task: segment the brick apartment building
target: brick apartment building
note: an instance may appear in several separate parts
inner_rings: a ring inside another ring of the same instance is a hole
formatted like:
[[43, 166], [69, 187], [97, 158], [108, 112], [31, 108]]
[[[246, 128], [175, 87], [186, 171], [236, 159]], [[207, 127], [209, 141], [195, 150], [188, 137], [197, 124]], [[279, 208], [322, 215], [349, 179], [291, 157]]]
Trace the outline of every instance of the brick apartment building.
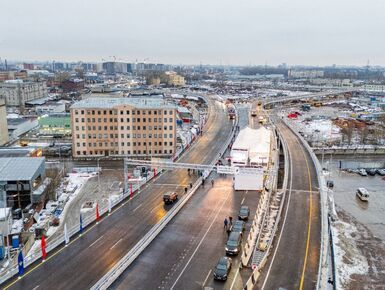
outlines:
[[143, 157], [148, 155], [162, 157], [167, 157], [171, 156], [175, 153], [176, 145], [176, 107], [173, 103], [167, 102], [162, 99], [140, 98], [90, 98], [78, 102], [71, 106], [71, 122], [73, 145], [73, 157], [112, 156], [124, 156]]

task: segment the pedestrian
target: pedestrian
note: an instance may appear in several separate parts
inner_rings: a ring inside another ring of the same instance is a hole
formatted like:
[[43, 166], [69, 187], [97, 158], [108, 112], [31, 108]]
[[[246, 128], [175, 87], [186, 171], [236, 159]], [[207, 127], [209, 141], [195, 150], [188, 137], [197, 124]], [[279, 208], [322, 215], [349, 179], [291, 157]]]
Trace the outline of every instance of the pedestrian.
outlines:
[[184, 188], [185, 194], [187, 194], [188, 188], [186, 187]]
[[191, 190], [192, 187], [192, 183], [189, 184]]
[[224, 229], [227, 229], [228, 223], [228, 221], [226, 217], [224, 220]]
[[232, 225], [232, 221], [233, 219], [230, 215], [229, 220], [229, 224]]
[[214, 179], [211, 179], [212, 188], [214, 185]]
[[203, 177], [202, 180], [202, 187], [204, 188], [205, 179]]

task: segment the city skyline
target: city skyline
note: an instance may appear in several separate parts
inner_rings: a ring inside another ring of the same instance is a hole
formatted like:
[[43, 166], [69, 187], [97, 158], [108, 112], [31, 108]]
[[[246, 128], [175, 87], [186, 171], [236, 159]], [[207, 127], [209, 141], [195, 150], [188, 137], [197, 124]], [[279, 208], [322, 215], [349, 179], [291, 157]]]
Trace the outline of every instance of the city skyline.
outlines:
[[385, 21], [381, 16], [385, 4], [378, 0], [367, 3], [343, 0], [336, 3], [330, 0], [309, 3], [303, 0], [276, 2], [247, 0], [235, 3], [231, 1], [212, 1], [208, 4], [202, 0], [186, 3], [170, 0], [160, 2], [154, 1], [132, 1], [128, 3], [118, 0], [113, 5], [94, 0], [91, 6], [84, 2], [68, 1], [60, 4], [44, 0], [33, 2], [19, 0], [1, 4], [3, 11], [7, 11], [0, 20], [2, 29], [0, 39], [0, 58], [12, 60], [20, 59], [35, 61], [51, 60], [64, 61], [86, 61], [99, 62], [115, 59], [119, 61], [180, 64], [245, 65], [277, 65], [283, 63], [305, 65], [350, 65], [365, 66], [369, 60], [370, 65], [385, 65], [385, 57], [382, 53], [385, 47], [385, 39], [375, 36], [384, 34]]

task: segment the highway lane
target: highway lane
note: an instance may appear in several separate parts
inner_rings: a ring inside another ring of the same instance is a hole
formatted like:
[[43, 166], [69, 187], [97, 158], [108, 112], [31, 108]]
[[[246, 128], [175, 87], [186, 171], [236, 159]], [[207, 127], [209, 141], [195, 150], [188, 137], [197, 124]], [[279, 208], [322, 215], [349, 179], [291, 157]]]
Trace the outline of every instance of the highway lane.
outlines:
[[[221, 256], [225, 255], [224, 246], [228, 237], [223, 228], [223, 221], [225, 217], [231, 216], [236, 220], [237, 214], [241, 205], [249, 205], [252, 216], [256, 210], [260, 196], [257, 192], [249, 191], [240, 191], [234, 192], [231, 177], [215, 177], [215, 187], [208, 186], [199, 189], [186, 205], [182, 213], [178, 215], [111, 287], [113, 289], [202, 289], [203, 285], [219, 289], [241, 289], [245, 281], [237, 271], [240, 255], [233, 257], [233, 268], [226, 283], [213, 281], [212, 270]], [[242, 129], [249, 123], [249, 106], [242, 106], [238, 108], [239, 114], [239, 124]], [[252, 218], [246, 225], [246, 230], [244, 234], [244, 241], [248, 235], [251, 226]]]
[[[170, 206], [163, 206], [162, 195], [166, 190], [177, 189], [181, 192], [180, 185], [185, 185], [195, 180], [197, 176], [189, 176], [186, 170], [175, 170], [163, 174], [153, 182], [151, 186], [142, 189], [139, 197], [130, 202], [127, 202], [110, 216], [104, 219], [96, 226], [92, 228], [85, 234], [70, 245], [54, 253], [50, 253], [44, 263], [37, 263], [28, 269], [26, 275], [21, 279], [12, 281], [6, 288], [13, 289], [53, 289], [85, 289], [90, 287], [139, 241], [142, 236], [168, 212]], [[186, 155], [181, 158], [181, 162], [201, 163], [209, 164], [215, 157], [230, 133], [233, 122], [228, 120], [227, 115], [220, 103], [216, 103], [210, 107], [210, 116], [206, 128], [206, 132]]]
[[279, 230], [281, 236], [277, 236], [274, 241], [273, 253], [263, 269], [255, 289], [277, 289], [281, 287], [284, 289], [315, 289], [318, 271], [320, 242], [321, 238], [320, 199], [318, 188], [318, 183], [315, 168], [311, 158], [296, 136], [279, 120], [276, 125], [281, 131], [287, 144], [292, 167], [289, 174], [289, 180], [285, 203]]
[[[251, 212], [255, 212], [260, 195], [256, 192], [250, 191], [240, 191], [234, 192], [231, 177], [216, 177], [214, 188], [210, 185], [200, 188], [186, 205], [182, 213], [176, 216], [173, 220], [140, 256], [110, 288], [113, 289], [200, 289], [204, 286], [209, 286], [215, 289], [229, 289], [234, 281], [235, 289], [241, 289], [244, 282], [237, 273], [238, 257], [233, 257], [233, 268], [226, 283], [213, 281], [212, 270], [221, 256], [225, 256], [225, 245], [228, 236], [223, 226], [224, 218], [231, 216], [236, 220], [238, 211], [241, 205], [249, 205]], [[246, 230], [244, 234], [245, 240], [251, 227], [251, 221], [246, 224]]]

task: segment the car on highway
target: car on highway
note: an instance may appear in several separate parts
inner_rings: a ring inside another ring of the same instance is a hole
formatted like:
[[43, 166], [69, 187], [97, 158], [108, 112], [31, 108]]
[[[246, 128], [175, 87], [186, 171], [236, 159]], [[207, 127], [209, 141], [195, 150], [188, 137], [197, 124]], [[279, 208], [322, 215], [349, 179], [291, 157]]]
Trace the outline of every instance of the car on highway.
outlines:
[[243, 233], [243, 232], [245, 229], [245, 222], [241, 220], [239, 220], [235, 222], [232, 229], [233, 232], [239, 232]]
[[214, 269], [213, 275], [215, 280], [226, 281], [228, 277], [229, 273], [231, 269], [232, 263], [232, 259], [224, 256], [225, 257], [221, 257], [218, 262]]
[[359, 175], [363, 176], [367, 176], [368, 175], [366, 170], [364, 169], [360, 169], [358, 172]]
[[241, 247], [242, 240], [242, 236], [240, 232], [231, 232], [226, 244], [225, 248], [226, 252], [226, 254], [231, 255], [238, 255], [239, 252]]
[[163, 200], [165, 204], [169, 204], [174, 202], [178, 200], [178, 194], [175, 192], [168, 192], [163, 195]]
[[241, 220], [247, 220], [249, 217], [250, 211], [248, 206], [242, 206], [238, 214], [238, 218]]
[[367, 189], [365, 188], [358, 188], [356, 192], [357, 197], [362, 201], [366, 201], [366, 203], [369, 199], [369, 193]]

